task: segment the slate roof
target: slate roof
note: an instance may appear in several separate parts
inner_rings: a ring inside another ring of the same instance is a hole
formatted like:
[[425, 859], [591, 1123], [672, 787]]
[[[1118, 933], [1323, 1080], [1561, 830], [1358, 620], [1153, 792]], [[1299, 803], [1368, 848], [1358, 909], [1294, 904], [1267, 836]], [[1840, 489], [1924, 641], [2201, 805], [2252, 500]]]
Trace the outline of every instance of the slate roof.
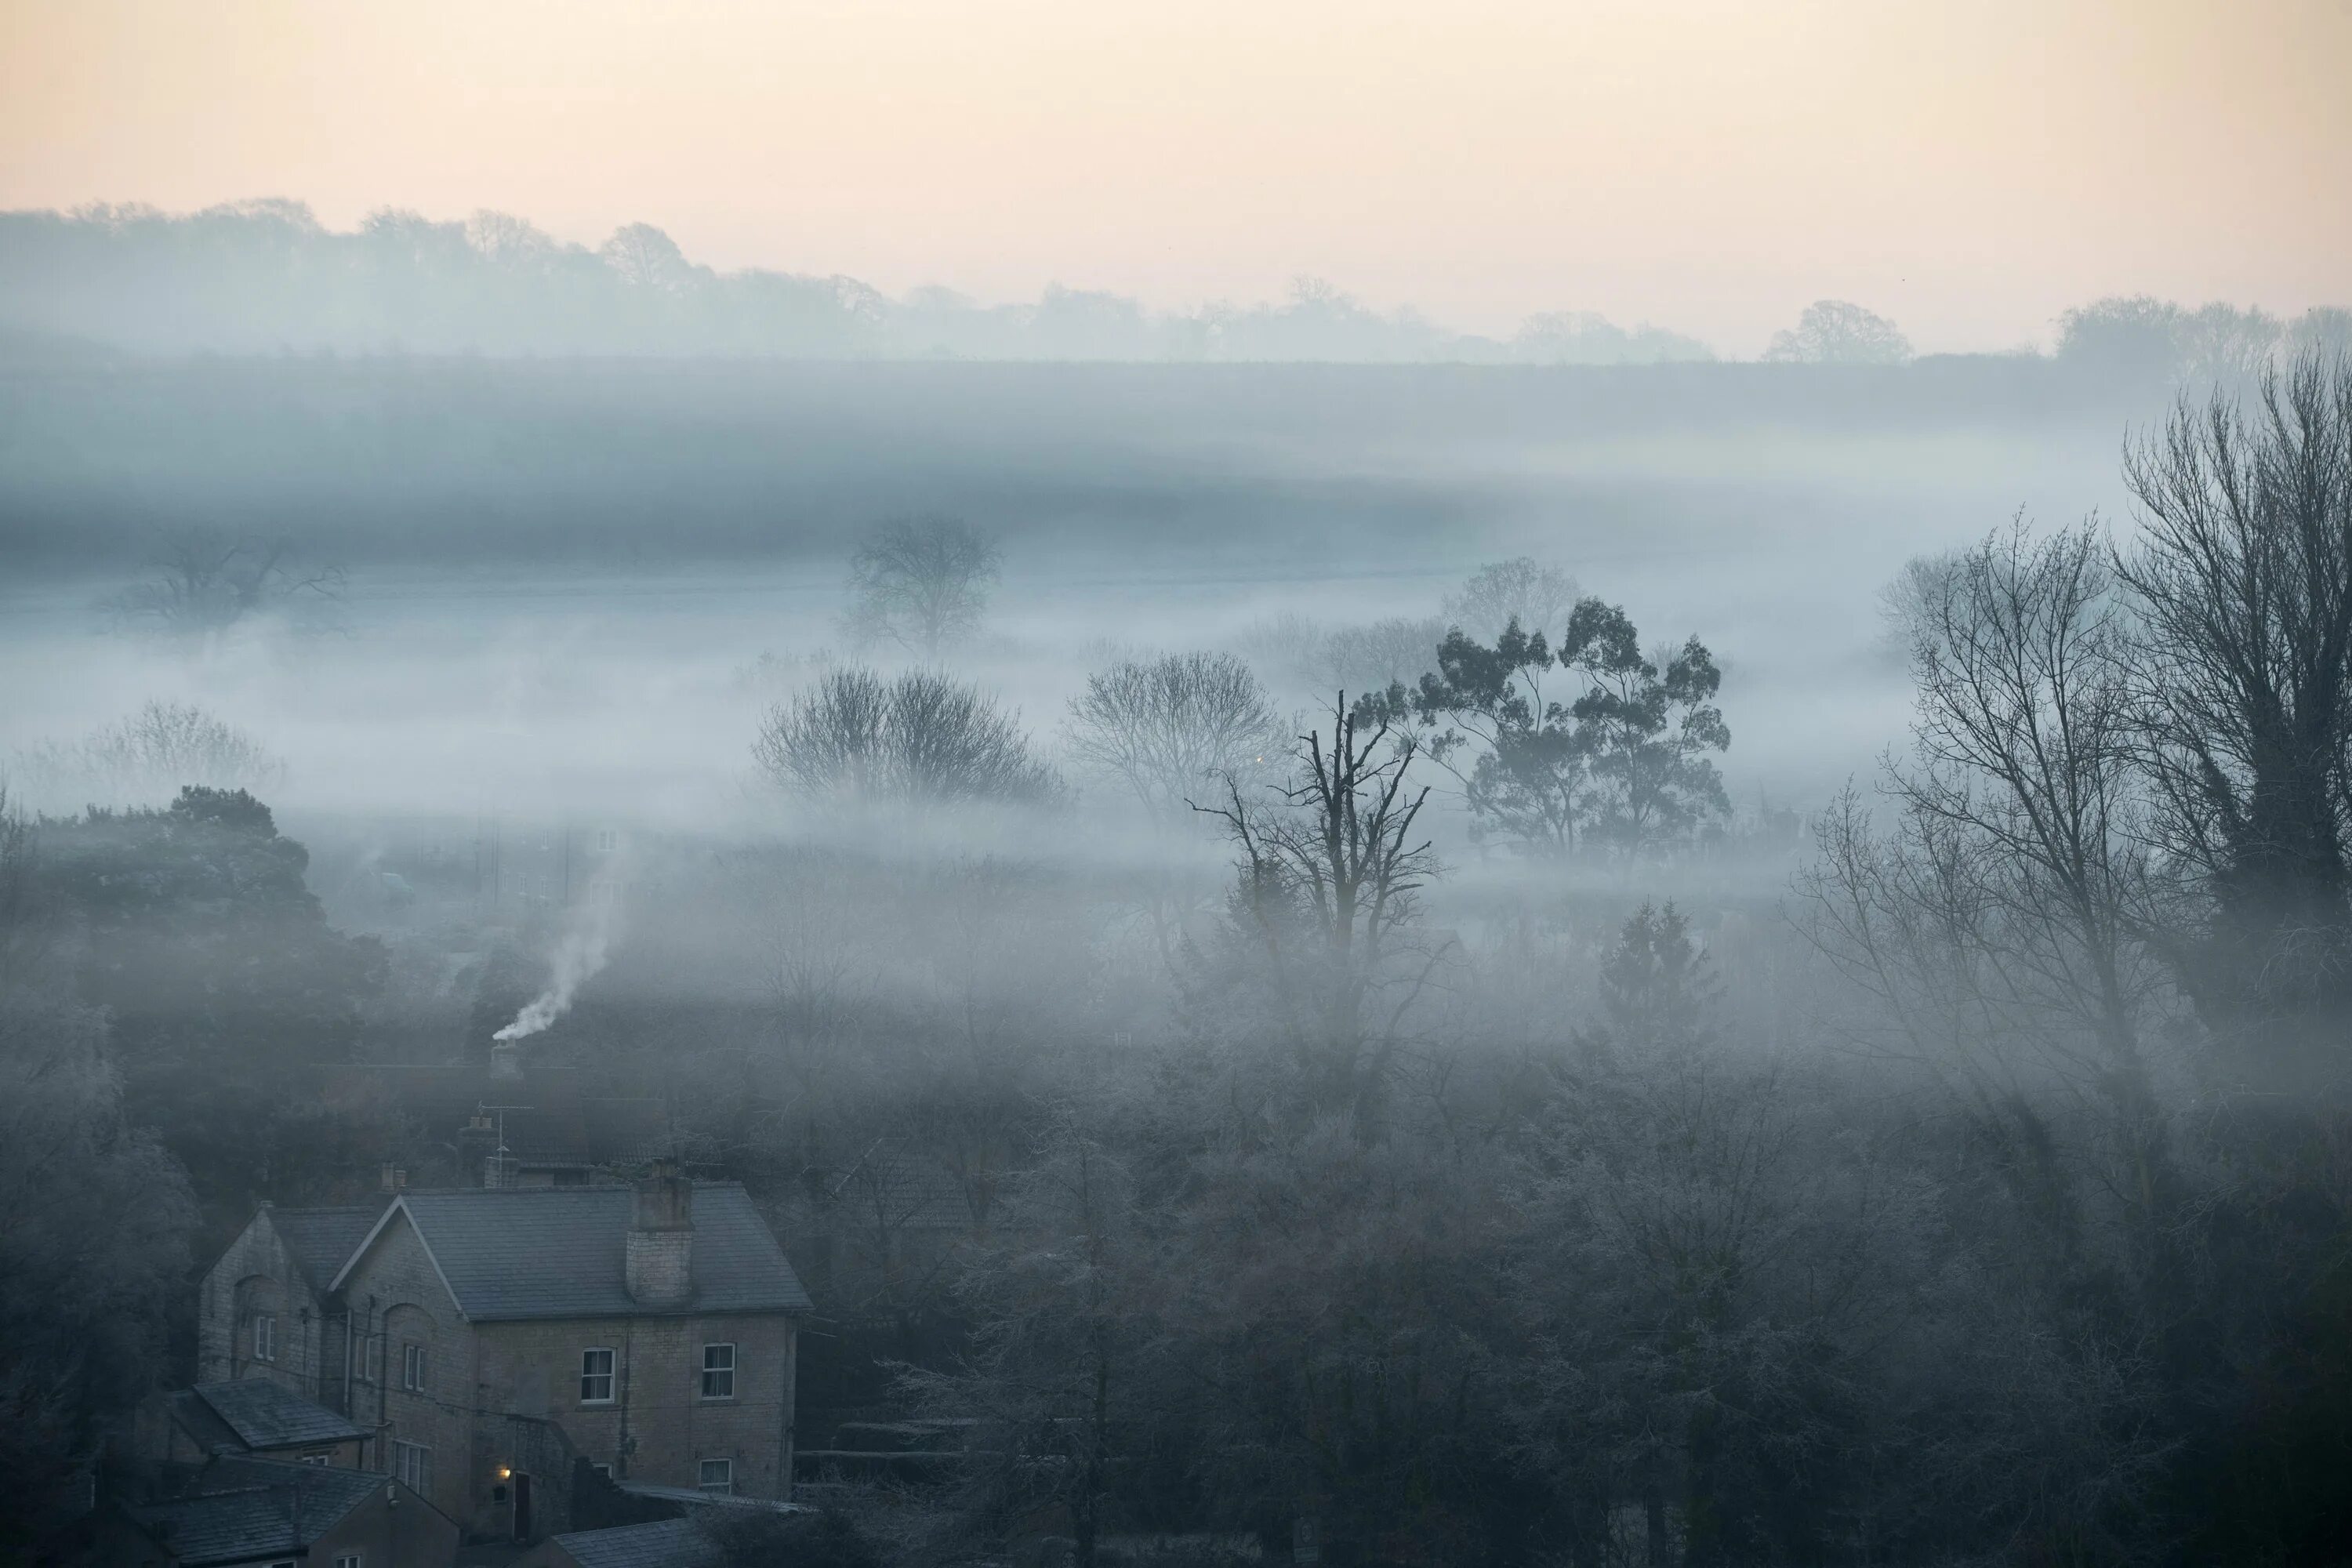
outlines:
[[769, 1227], [738, 1183], [696, 1183], [692, 1194], [694, 1295], [677, 1308], [649, 1308], [632, 1300], [625, 1287], [625, 1240], [635, 1215], [635, 1191], [626, 1187], [459, 1190], [404, 1193], [394, 1203], [415, 1225], [466, 1318], [476, 1321], [547, 1319], [813, 1310], [813, 1304]]
[[389, 1197], [363, 1205], [292, 1209], [271, 1208], [271, 1223], [281, 1240], [313, 1285], [323, 1293], [389, 1204]]
[[[200, 1404], [239, 1447], [248, 1451], [317, 1447], [360, 1438], [368, 1435], [342, 1416], [299, 1395], [266, 1377], [200, 1385], [174, 1397], [183, 1408]], [[195, 1419], [185, 1422], [201, 1441], [205, 1436], [201, 1411], [189, 1410]]]
[[558, 1534], [553, 1542], [583, 1568], [700, 1568], [717, 1562], [719, 1554], [714, 1543], [688, 1519], [674, 1519], [594, 1531]]
[[255, 1460], [221, 1460], [210, 1466], [176, 1499], [129, 1509], [131, 1518], [163, 1542], [187, 1568], [247, 1562], [292, 1554], [324, 1534], [387, 1482], [385, 1477], [370, 1472]]

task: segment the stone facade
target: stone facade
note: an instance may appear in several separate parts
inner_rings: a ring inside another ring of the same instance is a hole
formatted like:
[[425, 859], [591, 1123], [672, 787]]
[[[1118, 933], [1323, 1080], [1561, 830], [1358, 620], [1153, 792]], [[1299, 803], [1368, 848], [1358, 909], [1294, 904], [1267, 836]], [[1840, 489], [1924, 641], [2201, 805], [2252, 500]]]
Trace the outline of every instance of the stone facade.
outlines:
[[340, 1409], [327, 1394], [340, 1381], [344, 1334], [340, 1319], [323, 1300], [322, 1285], [309, 1279], [277, 1228], [272, 1205], [264, 1204], [204, 1279], [199, 1308], [197, 1382], [228, 1382], [250, 1376], [267, 1376], [309, 1399]]

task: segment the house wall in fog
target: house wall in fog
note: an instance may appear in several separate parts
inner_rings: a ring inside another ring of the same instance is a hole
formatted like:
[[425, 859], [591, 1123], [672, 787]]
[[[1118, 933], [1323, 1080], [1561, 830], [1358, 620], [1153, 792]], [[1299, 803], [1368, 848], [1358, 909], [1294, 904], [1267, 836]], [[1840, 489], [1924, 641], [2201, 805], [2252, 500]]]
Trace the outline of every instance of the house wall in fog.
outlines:
[[[201, 1287], [196, 1380], [200, 1384], [262, 1375], [309, 1399], [340, 1410], [342, 1330], [340, 1318], [332, 1321], [274, 1226], [267, 1202], [207, 1274]], [[266, 1314], [273, 1320], [270, 1356], [257, 1355], [256, 1320]]]

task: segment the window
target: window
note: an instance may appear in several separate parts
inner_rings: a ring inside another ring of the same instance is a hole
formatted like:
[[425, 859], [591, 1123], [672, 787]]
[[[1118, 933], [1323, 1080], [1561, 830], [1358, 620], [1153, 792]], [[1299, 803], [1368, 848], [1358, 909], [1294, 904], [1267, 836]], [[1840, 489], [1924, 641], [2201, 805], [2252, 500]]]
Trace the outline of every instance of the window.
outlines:
[[300, 1458], [300, 1462], [306, 1465], [323, 1468], [331, 1466], [332, 1454], [322, 1451], [315, 1451], [303, 1454]]
[[402, 1388], [413, 1392], [423, 1392], [426, 1386], [426, 1346], [413, 1342], [403, 1344]]
[[611, 853], [617, 849], [617, 832], [614, 828], [598, 829], [596, 845], [598, 851], [604, 853]]
[[338, 1555], [335, 1560], [335, 1568], [363, 1568], [362, 1556], [357, 1553]]
[[371, 1334], [362, 1337], [361, 1352], [360, 1381], [372, 1384], [380, 1382], [382, 1377], [383, 1342], [381, 1337]]
[[430, 1449], [425, 1446], [394, 1440], [395, 1476], [404, 1484], [421, 1495], [428, 1494], [430, 1479]]
[[732, 1461], [728, 1458], [700, 1460], [698, 1469], [698, 1489], [708, 1492], [732, 1493]]
[[614, 1351], [604, 1347], [583, 1350], [581, 1360], [580, 1397], [583, 1404], [612, 1403], [614, 1395]]
[[705, 1399], [731, 1399], [735, 1393], [736, 1346], [731, 1342], [704, 1345], [700, 1387], [701, 1397]]
[[255, 1359], [261, 1361], [271, 1361], [275, 1360], [274, 1346], [275, 1318], [273, 1314], [262, 1313], [256, 1315], [253, 1321], [253, 1354]]

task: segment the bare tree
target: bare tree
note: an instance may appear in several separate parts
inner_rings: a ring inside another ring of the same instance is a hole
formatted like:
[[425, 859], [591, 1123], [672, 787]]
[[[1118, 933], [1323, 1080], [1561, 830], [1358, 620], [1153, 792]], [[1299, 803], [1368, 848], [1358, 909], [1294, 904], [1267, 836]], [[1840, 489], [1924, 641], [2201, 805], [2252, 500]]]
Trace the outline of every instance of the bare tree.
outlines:
[[344, 579], [339, 568], [303, 565], [289, 542], [230, 534], [205, 525], [158, 532], [147, 561], [148, 576], [114, 597], [108, 605], [121, 624], [148, 626], [171, 636], [209, 637], [259, 614], [314, 608], [341, 599]]
[[1184, 809], [1187, 796], [1202, 793], [1204, 782], [1223, 774], [1247, 778], [1284, 748], [1280, 721], [1264, 688], [1245, 663], [1229, 653], [1171, 654], [1148, 661], [1128, 659], [1089, 677], [1085, 691], [1071, 700], [1065, 733], [1070, 754], [1091, 772], [1119, 781], [1155, 819]]
[[1015, 715], [999, 710], [977, 688], [932, 671], [909, 671], [890, 679], [864, 668], [843, 668], [825, 673], [814, 686], [770, 711], [752, 747], [756, 762], [775, 783], [805, 797], [822, 801], [928, 805], [1036, 802], [1051, 798], [1060, 787], [1048, 765], [1034, 755]]
[[1580, 594], [1576, 578], [1564, 570], [1525, 556], [1485, 564], [1443, 602], [1443, 615], [1450, 627], [1457, 627], [1475, 640], [1492, 644], [1515, 622], [1526, 632], [1554, 632], [1563, 626]]
[[1764, 357], [1768, 362], [1852, 365], [1903, 363], [1912, 356], [1912, 345], [1894, 322], [1846, 300], [1816, 300], [1802, 312], [1797, 326], [1775, 335]]
[[889, 642], [934, 662], [948, 647], [969, 639], [978, 629], [1001, 564], [1001, 552], [992, 537], [958, 518], [919, 515], [881, 523], [851, 557], [853, 605], [846, 618], [849, 630], [862, 642]]
[[2126, 1154], [2130, 1199], [2146, 1219], [2158, 1201], [2161, 1126], [2146, 1050], [2146, 1019], [2164, 980], [2147, 940], [2150, 889], [2136, 759], [2140, 747], [2125, 616], [2114, 595], [2105, 538], [2092, 523], [2034, 541], [2021, 520], [1961, 555], [1926, 605], [1913, 654], [1917, 699], [1912, 767], [1889, 769], [1889, 791], [1909, 815], [1948, 834], [1985, 905], [1979, 932], [2008, 994], [2074, 1026], [2035, 1032], [2043, 1061], [2108, 1109]]
[[2139, 689], [2164, 848], [2203, 877], [2222, 914], [2224, 935], [2192, 979], [2207, 1001], [2252, 1026], [2264, 1014], [2312, 1016], [2326, 1012], [2352, 977], [2352, 909], [2347, 909], [2347, 824], [2352, 816], [2352, 358], [2305, 353], [2286, 372], [2265, 371], [2253, 410], [2221, 393], [2200, 408], [2182, 400], [2164, 430], [2129, 453], [2125, 474], [2142, 512], [2143, 542], [2119, 566], [2141, 619]]
[[1298, 773], [1269, 805], [1247, 799], [1237, 782], [1228, 780], [1225, 805], [1194, 808], [1221, 821], [1242, 857], [1235, 911], [1244, 938], [1262, 953], [1276, 1007], [1312, 1103], [1328, 1110], [1354, 1110], [1367, 1131], [1376, 1123], [1407, 1016], [1443, 955], [1414, 941], [1420, 892], [1437, 868], [1431, 844], [1415, 828], [1430, 790], [1407, 782], [1417, 748], [1390, 725], [1350, 710], [1340, 693], [1328, 738], [1310, 732], [1297, 738]]

